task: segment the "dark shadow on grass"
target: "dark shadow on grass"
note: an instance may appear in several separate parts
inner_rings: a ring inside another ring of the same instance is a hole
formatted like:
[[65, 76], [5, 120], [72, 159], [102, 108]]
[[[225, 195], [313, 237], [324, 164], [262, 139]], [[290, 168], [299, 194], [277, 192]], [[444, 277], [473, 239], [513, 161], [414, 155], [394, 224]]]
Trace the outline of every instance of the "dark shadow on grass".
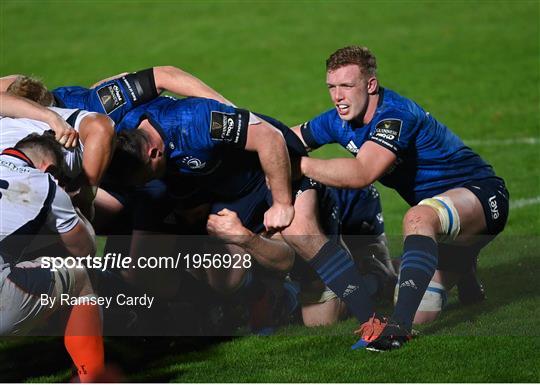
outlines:
[[[9, 340], [7, 346], [0, 347], [0, 381], [5, 382], [21, 382], [26, 380], [30, 377], [48, 376], [55, 373], [63, 371], [71, 365], [70, 358], [65, 350], [62, 338], [54, 337], [14, 337]], [[64, 381], [69, 381], [67, 377]]]
[[[487, 292], [487, 299], [479, 304], [466, 306], [456, 303], [446, 307], [442, 315], [436, 322], [422, 327], [422, 334], [434, 334], [447, 328], [451, 328], [463, 322], [474, 321], [480, 317], [495, 311], [500, 308], [525, 298], [540, 298], [540, 266], [538, 256], [523, 256], [517, 261], [499, 264], [488, 268], [480, 268], [479, 275]], [[509, 330], [509, 335], [538, 335], [538, 330], [517, 331]], [[527, 316], [523, 314], [515, 316]]]
[[[179, 375], [178, 371], [168, 373], [158, 370], [156, 365], [161, 365], [165, 362], [172, 363], [171, 358], [180, 356], [193, 352], [204, 352], [216, 344], [231, 340], [233, 337], [107, 337], [106, 342], [106, 361], [120, 367], [129, 381], [142, 382], [168, 382]], [[24, 382], [36, 377], [57, 375], [59, 381], [67, 382], [71, 379], [62, 373], [72, 365], [71, 361], [64, 347], [62, 337], [18, 337], [11, 339], [7, 346], [0, 348], [0, 382]], [[71, 377], [75, 376], [74, 370]]]

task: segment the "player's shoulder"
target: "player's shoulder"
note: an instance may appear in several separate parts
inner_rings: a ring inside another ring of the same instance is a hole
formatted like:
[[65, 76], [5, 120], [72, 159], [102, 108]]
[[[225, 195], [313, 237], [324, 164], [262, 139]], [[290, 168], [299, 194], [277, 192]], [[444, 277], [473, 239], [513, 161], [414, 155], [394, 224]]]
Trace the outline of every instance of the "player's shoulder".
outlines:
[[65, 120], [66, 120], [73, 114], [77, 111], [79, 110], [77, 109], [72, 108], [52, 107], [46, 107], [49, 109], [55, 112], [59, 115]]
[[386, 88], [381, 88], [379, 101], [374, 118], [370, 123], [371, 125], [376, 126], [395, 121], [401, 124], [405, 122], [411, 125], [415, 126], [417, 121], [424, 118], [426, 113], [421, 107], [412, 100], [406, 97], [401, 95], [394, 91]]
[[342, 126], [342, 121], [340, 117], [335, 108], [332, 108], [318, 115], [309, 121], [310, 125], [315, 126], [329, 130], [331, 130], [335, 128], [338, 129]]

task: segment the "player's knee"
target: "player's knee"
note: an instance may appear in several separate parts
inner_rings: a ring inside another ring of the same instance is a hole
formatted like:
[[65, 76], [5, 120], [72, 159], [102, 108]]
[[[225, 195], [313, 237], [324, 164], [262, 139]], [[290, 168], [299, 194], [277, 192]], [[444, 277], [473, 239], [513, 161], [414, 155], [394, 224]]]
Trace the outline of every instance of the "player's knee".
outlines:
[[418, 205], [408, 210], [403, 219], [403, 233], [406, 235], [417, 234], [430, 236], [436, 234], [438, 231], [437, 220], [438, 222], [437, 214], [430, 208], [426, 206]]
[[448, 196], [436, 196], [435, 197], [422, 200], [415, 208], [420, 208], [426, 212], [426, 215], [430, 215], [431, 226], [435, 229], [439, 240], [454, 240], [460, 232], [460, 218], [453, 202]]

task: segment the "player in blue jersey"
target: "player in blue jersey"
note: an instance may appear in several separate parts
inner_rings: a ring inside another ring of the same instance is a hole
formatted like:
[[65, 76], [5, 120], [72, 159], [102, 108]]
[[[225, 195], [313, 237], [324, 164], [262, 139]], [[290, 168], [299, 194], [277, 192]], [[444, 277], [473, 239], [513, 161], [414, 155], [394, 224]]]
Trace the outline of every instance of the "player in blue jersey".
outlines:
[[450, 287], [451, 283], [445, 282], [440, 272], [434, 277], [439, 261], [437, 245], [450, 244], [469, 245], [477, 251], [504, 228], [507, 219], [509, 195], [502, 179], [496, 176], [491, 166], [484, 161], [445, 126], [411, 100], [379, 85], [376, 74], [376, 59], [366, 47], [350, 46], [337, 51], [327, 59], [327, 85], [335, 107], [294, 129], [308, 147], [314, 149], [328, 143], [338, 143], [350, 151], [354, 158], [339, 158], [326, 160], [302, 157], [301, 170], [305, 175], [327, 185], [339, 187], [362, 188], [378, 180], [384, 185], [395, 189], [412, 206], [403, 219], [404, 249], [401, 262], [398, 298], [393, 314], [378, 337], [370, 342], [369, 349], [384, 350], [398, 348], [410, 338], [413, 319], [426, 290], [435, 295], [431, 298], [430, 311], [438, 313], [444, 293], [443, 286]]
[[[373, 185], [365, 189], [342, 189], [330, 188], [320, 191], [319, 216], [325, 233], [337, 238], [342, 237], [359, 267], [364, 266], [363, 259], [367, 254], [385, 262], [388, 269], [393, 274], [393, 268], [390, 263], [379, 194]], [[344, 304], [334, 292], [325, 286], [316, 272], [301, 258], [296, 258], [290, 274], [291, 279], [300, 284], [299, 300], [301, 307], [304, 326], [318, 326], [336, 323], [346, 312]], [[207, 228], [210, 234], [219, 238], [226, 242], [236, 244], [249, 251], [256, 260], [266, 262], [272, 255], [274, 259], [280, 260], [295, 252], [277, 233], [272, 238], [273, 242], [262, 244], [259, 237], [245, 227], [236, 212], [226, 209], [215, 214], [209, 216]], [[272, 271], [273, 266], [270, 262], [266, 267]], [[276, 322], [276, 319], [269, 319], [270, 323]], [[219, 280], [229, 282], [231, 278]], [[210, 280], [214, 277], [209, 275]]]
[[229, 104], [228, 100], [197, 78], [174, 66], [158, 66], [132, 73], [123, 73], [103, 80], [95, 84], [90, 88], [78, 86], [69, 86], [59, 87], [50, 91], [37, 79], [21, 75], [10, 75], [0, 79], [0, 90], [27, 98], [45, 106], [54, 106], [64, 108], [75, 108], [105, 114], [118, 123], [128, 111], [157, 97], [161, 92], [166, 91], [185, 96], [194, 96], [210, 98]]
[[[251, 123], [253, 118], [249, 112], [224, 105], [209, 99], [192, 98], [180, 100], [161, 97], [128, 113], [117, 128], [120, 132], [118, 150], [110, 170], [118, 181], [124, 179], [124, 183], [141, 183], [152, 177], [167, 174], [169, 185], [180, 184], [194, 189], [193, 198], [213, 204], [211, 212], [215, 214], [225, 208], [237, 212], [245, 227], [256, 233], [264, 229], [268, 231], [279, 231], [302, 258], [306, 259], [322, 278], [326, 285], [345, 301], [353, 315], [363, 322], [368, 320], [373, 311], [372, 295], [377, 291], [382, 283], [381, 279], [361, 275], [347, 250], [324, 234], [318, 219], [316, 184], [312, 185], [304, 177], [294, 189], [303, 191], [294, 199], [294, 219], [288, 223], [279, 223], [287, 213], [279, 214], [293, 202], [291, 192], [289, 159], [286, 141], [296, 141], [288, 144], [289, 151], [305, 151], [299, 139], [287, 129], [280, 132], [260, 118]], [[138, 161], [139, 167], [131, 166], [131, 170], [139, 168], [146, 171], [138, 173], [125, 173], [128, 164], [133, 165], [133, 160]], [[288, 263], [282, 262], [279, 267], [286, 271]], [[274, 126], [280, 122], [272, 120]]]
[[[101, 113], [109, 116], [115, 123], [119, 122], [128, 111], [156, 97], [163, 91], [167, 91], [186, 96], [194, 96], [211, 98], [227, 104], [232, 104], [221, 95], [196, 77], [178, 68], [171, 66], [157, 66], [152, 68], [132, 73], [123, 73], [100, 81], [89, 88], [78, 86], [59, 87], [49, 92], [39, 79], [21, 75], [12, 75], [0, 78], [0, 91], [5, 91], [11, 94], [24, 97], [44, 106], [57, 106], [65, 108], [72, 108]], [[103, 232], [111, 221], [111, 217], [123, 211], [123, 206], [108, 192], [110, 185], [109, 180], [105, 180], [104, 188], [97, 189], [92, 196], [96, 214], [92, 221], [98, 232]], [[57, 139], [68, 148], [77, 145], [77, 132], [64, 127], [64, 131], [55, 128]], [[144, 198], [149, 195], [155, 197], [154, 201], [162, 198], [163, 194], [159, 192], [159, 182], [153, 182], [148, 188], [142, 189], [140, 194]], [[92, 138], [102, 143], [110, 136], [108, 132], [103, 135], [99, 130], [95, 130], [91, 132]], [[106, 154], [100, 151], [100, 158], [96, 154], [86, 162], [96, 162]], [[163, 207], [162, 203], [156, 203], [156, 206]]]

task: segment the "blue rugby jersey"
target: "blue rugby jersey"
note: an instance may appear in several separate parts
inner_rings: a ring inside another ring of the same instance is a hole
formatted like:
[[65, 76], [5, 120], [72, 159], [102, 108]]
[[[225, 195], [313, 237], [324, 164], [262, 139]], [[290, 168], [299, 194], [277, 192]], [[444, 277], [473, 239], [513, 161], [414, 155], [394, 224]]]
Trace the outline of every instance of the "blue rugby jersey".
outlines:
[[105, 82], [94, 88], [86, 88], [78, 86], [59, 87], [52, 91], [57, 106], [64, 108], [72, 108], [101, 113], [107, 115], [116, 123], [117, 123], [132, 109], [157, 97], [158, 95], [155, 84], [153, 74], [153, 69], [149, 69], [133, 73]]
[[192, 98], [178, 99], [170, 97], [159, 97], [128, 112], [116, 127], [117, 131], [136, 129], [144, 119], [148, 119], [150, 123], [160, 134], [164, 142], [169, 176], [212, 176], [206, 179], [205, 188], [209, 188], [222, 196], [234, 196], [247, 189], [260, 178], [264, 178], [257, 154], [244, 150], [249, 122], [249, 112], [222, 104], [214, 100], [201, 98]]
[[462, 142], [460, 138], [414, 102], [388, 89], [381, 88], [379, 102], [372, 120], [368, 124], [357, 127], [350, 122], [343, 121], [335, 109], [326, 112], [303, 124], [301, 130], [306, 144], [313, 149], [328, 143], [339, 143], [355, 156], [364, 142], [370, 140], [393, 152], [397, 157], [396, 164], [379, 180], [383, 185], [395, 189], [412, 206], [424, 199], [462, 185], [466, 182], [495, 176], [493, 168]]

